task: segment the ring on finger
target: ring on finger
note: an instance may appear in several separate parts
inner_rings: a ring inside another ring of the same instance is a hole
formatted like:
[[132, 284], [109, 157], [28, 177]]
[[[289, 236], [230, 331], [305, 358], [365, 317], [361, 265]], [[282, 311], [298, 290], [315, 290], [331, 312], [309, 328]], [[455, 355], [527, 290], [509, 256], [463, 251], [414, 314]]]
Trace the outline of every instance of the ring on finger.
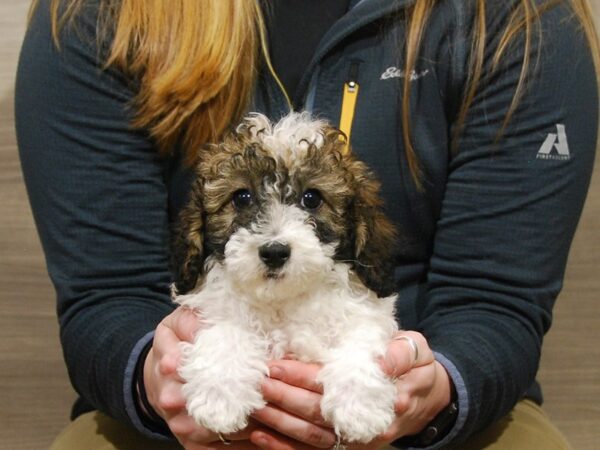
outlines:
[[228, 439], [227, 439], [219, 432], [218, 431], [217, 435], [220, 440], [223, 444], [228, 446], [232, 444], [232, 441]]
[[414, 339], [408, 336], [403, 335], [401, 336], [396, 336], [392, 339], [395, 340], [404, 340], [408, 342], [414, 353], [414, 355], [413, 366], [418, 361], [419, 351], [418, 347]]

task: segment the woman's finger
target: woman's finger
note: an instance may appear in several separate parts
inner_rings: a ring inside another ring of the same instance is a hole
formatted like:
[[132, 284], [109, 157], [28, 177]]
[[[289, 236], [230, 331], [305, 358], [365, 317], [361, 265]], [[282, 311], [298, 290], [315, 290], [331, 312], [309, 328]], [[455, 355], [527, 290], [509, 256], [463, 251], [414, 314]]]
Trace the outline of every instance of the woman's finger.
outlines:
[[269, 405], [253, 413], [252, 417], [268, 427], [292, 439], [306, 444], [313, 447], [322, 448], [330, 448], [336, 443], [336, 436], [333, 430], [314, 424], [274, 406]]
[[262, 386], [263, 399], [268, 403], [317, 425], [328, 426], [321, 414], [320, 403], [322, 398], [321, 394], [306, 389], [293, 386], [278, 380], [269, 378], [265, 380]]
[[276, 360], [269, 363], [269, 373], [270, 377], [281, 381], [287, 384], [322, 394], [323, 388], [321, 384], [316, 381], [318, 373], [321, 368], [319, 364], [311, 364], [293, 360]]
[[184, 341], [192, 343], [197, 332], [201, 324], [201, 315], [189, 308], [183, 307], [177, 307], [172, 313], [165, 317], [161, 323], [164, 326], [172, 330], [179, 341]]
[[219, 436], [219, 435], [197, 424], [192, 417], [188, 415], [184, 411], [171, 417], [166, 421], [170, 429], [178, 438], [181, 443], [187, 443], [188, 445], [204, 443], [203, 445], [207, 447], [220, 447], [220, 445], [227, 445], [227, 442], [231, 442], [230, 448], [241, 448], [242, 441], [248, 441], [252, 432], [261, 429], [259, 425], [253, 421], [244, 429], [238, 432]]
[[402, 376], [414, 368], [423, 366], [429, 364], [434, 361], [434, 356], [422, 334], [412, 331], [401, 331], [393, 338], [389, 344], [385, 355], [382, 361], [382, 367], [385, 373], [392, 377], [398, 377]]
[[[300, 442], [282, 434], [278, 433], [273, 430], [260, 430], [252, 433], [249, 440], [258, 447], [262, 449], [271, 450], [308, 450], [313, 449], [317, 446]], [[335, 444], [335, 438], [332, 443], [325, 447], [319, 447], [322, 448], [332, 448]]]
[[181, 383], [175, 380], [169, 379], [164, 381], [163, 387], [156, 402], [156, 407], [160, 410], [162, 417], [168, 417], [172, 414], [177, 414], [186, 408], [186, 402], [181, 390]]
[[233, 442], [229, 443], [223, 443], [219, 441], [208, 443], [200, 443], [193, 441], [180, 440], [179, 441], [186, 450], [256, 450], [260, 448], [248, 440], [237, 440]]
[[149, 352], [147, 358], [152, 357], [156, 361], [153, 367], [155, 374], [154, 376], [161, 379], [165, 377], [174, 379], [183, 384], [183, 380], [177, 370], [179, 366], [181, 355], [181, 342], [177, 339], [172, 331], [165, 327], [159, 326], [156, 330], [152, 347]]
[[404, 436], [420, 432], [450, 401], [451, 395], [450, 380], [444, 367], [439, 362], [435, 361], [430, 364], [412, 369], [408, 374], [397, 381], [397, 395], [395, 399], [395, 408], [397, 416], [394, 425]]

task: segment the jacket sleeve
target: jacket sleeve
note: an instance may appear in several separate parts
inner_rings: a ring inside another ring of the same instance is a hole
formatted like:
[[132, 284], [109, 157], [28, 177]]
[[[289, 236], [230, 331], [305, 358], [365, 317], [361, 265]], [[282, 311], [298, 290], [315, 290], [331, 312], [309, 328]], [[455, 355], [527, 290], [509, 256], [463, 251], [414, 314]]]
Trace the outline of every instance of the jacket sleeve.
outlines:
[[596, 147], [598, 116], [597, 82], [589, 48], [579, 24], [567, 6], [557, 6], [543, 14], [541, 20], [541, 40], [535, 38], [524, 93], [506, 129], [502, 130], [520, 76], [523, 51], [520, 38], [508, 49], [497, 70], [491, 70], [490, 59], [507, 22], [508, 7], [502, 6], [489, 13], [488, 38], [483, 79], [465, 123], [456, 154], [452, 157], [428, 275], [427, 306], [421, 318], [420, 329], [426, 335], [433, 350], [442, 357], [459, 388], [459, 423], [445, 442], [462, 439], [508, 413], [534, 382], [539, 362], [543, 336], [551, 325], [553, 304], [561, 288], [569, 249], [578, 221], [589, 184]]
[[61, 343], [72, 384], [81, 397], [92, 406], [124, 422], [135, 421], [131, 395], [132, 377], [136, 358], [160, 320], [172, 310], [169, 293], [167, 193], [164, 181], [163, 164], [148, 136], [131, 128], [133, 88], [117, 70], [102, 68], [101, 53], [96, 41], [96, 12], [86, 3], [74, 26], [64, 27], [58, 51], [51, 38], [48, 2], [42, 0], [32, 18], [21, 51], [15, 94], [16, 125], [21, 162], [31, 204], [46, 258], [49, 274], [56, 290]]

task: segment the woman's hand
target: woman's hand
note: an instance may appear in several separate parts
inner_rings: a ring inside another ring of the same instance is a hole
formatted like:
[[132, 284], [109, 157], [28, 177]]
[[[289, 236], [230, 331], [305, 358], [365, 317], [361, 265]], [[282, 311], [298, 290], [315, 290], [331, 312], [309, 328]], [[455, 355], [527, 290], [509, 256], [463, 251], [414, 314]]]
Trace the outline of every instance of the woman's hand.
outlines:
[[[364, 447], [368, 448], [378, 448], [401, 437], [416, 434], [423, 430], [451, 401], [451, 382], [449, 376], [443, 366], [435, 360], [426, 340], [422, 334], [411, 331], [402, 331], [397, 333], [396, 338], [389, 344], [387, 352], [381, 364], [384, 371], [390, 376], [396, 379], [397, 394], [395, 404], [396, 418], [386, 433], [376, 440], [381, 441], [379, 445]], [[418, 356], [415, 360], [415, 352], [409, 341], [403, 339], [397, 340], [401, 335], [411, 338], [417, 346]]]
[[253, 418], [270, 428], [253, 432], [250, 437], [251, 441], [261, 448], [270, 449], [294, 449], [331, 448], [336, 444], [336, 436], [330, 424], [327, 424], [321, 415], [320, 406], [322, 394], [322, 387], [316, 381], [317, 375], [320, 369], [320, 365], [303, 363], [295, 360], [278, 360], [270, 362], [270, 377], [263, 384], [263, 397], [268, 402], [267, 406], [253, 414]]
[[[185, 341], [192, 342], [201, 322], [199, 316], [187, 308], [179, 307], [159, 324], [156, 330], [152, 347], [147, 355], [144, 365], [144, 383], [148, 400], [155, 412], [163, 418], [179, 442], [183, 445], [186, 450], [201, 450], [231, 448], [226, 446], [216, 434], [196, 424], [192, 417], [188, 415], [181, 389], [183, 381], [178, 374], [177, 369], [181, 355], [180, 348], [180, 343]], [[256, 429], [256, 425], [250, 425], [247, 429], [233, 435], [226, 435], [226, 439], [233, 441], [234, 449], [257, 449], [248, 439], [251, 432]]]
[[[264, 408], [253, 415], [256, 420], [268, 426], [270, 430], [258, 430], [251, 432], [250, 440], [262, 449], [279, 450], [319, 448], [332, 448], [337, 440], [330, 424], [325, 423], [320, 414], [321, 389], [316, 380], [320, 366], [312, 364], [307, 364], [292, 360], [278, 360], [270, 363], [271, 377], [263, 385], [263, 396], [269, 404]], [[383, 370], [392, 377], [397, 378], [396, 386], [398, 391], [395, 402], [396, 418], [386, 433], [367, 444], [347, 444], [346, 449], [376, 450], [401, 437], [418, 433], [450, 402], [450, 380], [444, 368], [435, 360], [425, 338], [418, 332], [401, 331], [396, 336], [407, 336], [414, 340], [418, 349], [418, 358], [415, 359], [415, 352], [408, 340], [392, 340], [381, 363]]]

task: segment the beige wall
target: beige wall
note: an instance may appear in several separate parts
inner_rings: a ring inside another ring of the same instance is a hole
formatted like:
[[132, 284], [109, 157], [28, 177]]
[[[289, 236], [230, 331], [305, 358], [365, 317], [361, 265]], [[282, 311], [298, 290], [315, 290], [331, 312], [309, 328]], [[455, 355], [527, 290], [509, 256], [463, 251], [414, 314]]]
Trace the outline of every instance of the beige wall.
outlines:
[[75, 399], [61, 358], [54, 307], [54, 293], [48, 280], [39, 242], [36, 234], [20, 172], [13, 129], [13, 88], [17, 54], [25, 27], [25, 19], [29, 0], [0, 0], [0, 400], [0, 450], [30, 450], [47, 448], [50, 441], [67, 421], [71, 402]]
[[[52, 438], [67, 422], [70, 405], [74, 398], [60, 354], [54, 308], [54, 295], [46, 275], [42, 253], [35, 231], [20, 173], [13, 130], [12, 95], [18, 48], [23, 35], [28, 0], [0, 0], [0, 402], [0, 449], [13, 450], [45, 449]], [[600, 309], [600, 176], [597, 163], [589, 197], [572, 250], [564, 291], [557, 305], [555, 325], [546, 340], [540, 377], [546, 391], [546, 410], [578, 450], [599, 450], [600, 446]], [[592, 0], [597, 13], [600, 14], [600, 0]]]

